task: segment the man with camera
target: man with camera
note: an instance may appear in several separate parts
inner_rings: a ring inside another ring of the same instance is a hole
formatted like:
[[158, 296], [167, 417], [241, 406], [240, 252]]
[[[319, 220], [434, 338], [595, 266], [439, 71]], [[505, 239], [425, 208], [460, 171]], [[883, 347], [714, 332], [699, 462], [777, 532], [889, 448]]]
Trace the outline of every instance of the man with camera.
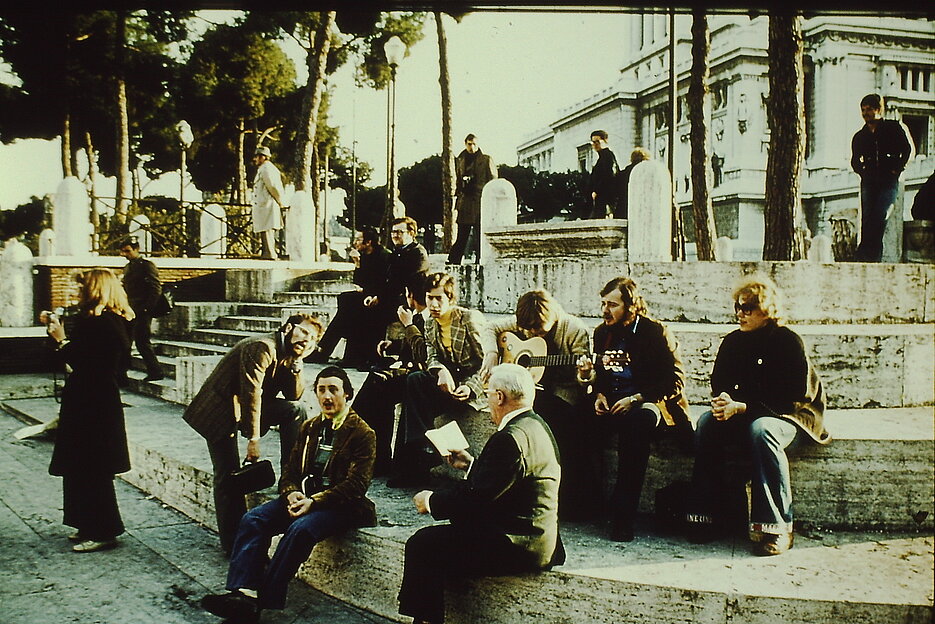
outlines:
[[483, 187], [491, 180], [498, 177], [497, 169], [490, 156], [483, 153], [478, 145], [475, 134], [468, 134], [465, 138], [465, 148], [455, 159], [456, 179], [456, 203], [458, 232], [457, 237], [452, 246], [447, 260], [448, 264], [460, 264], [465, 252], [470, 232], [474, 230], [474, 241], [472, 245], [475, 261], [479, 263], [481, 198]]
[[[348, 402], [353, 396], [353, 389], [345, 371], [331, 365], [318, 373], [314, 388], [322, 413], [301, 423], [297, 440], [279, 483], [279, 497], [247, 512], [241, 520], [231, 555], [226, 587], [229, 593], [204, 596], [201, 603], [205, 610], [240, 623], [258, 622], [261, 609], [283, 609], [288, 584], [318, 542], [348, 529], [376, 524], [375, 505], [365, 496], [371, 482], [376, 444], [374, 431], [350, 408]], [[272, 559], [267, 559], [272, 537], [283, 533]]]
[[281, 465], [283, 469], [295, 441], [298, 425], [306, 419], [306, 406], [300, 401], [305, 385], [302, 374], [303, 359], [315, 346], [322, 333], [322, 327], [317, 317], [299, 312], [289, 317], [278, 332], [245, 338], [233, 346], [218, 363], [184, 412], [184, 420], [206, 440], [214, 472], [214, 501], [221, 546], [225, 552], [230, 553], [240, 517], [247, 511], [244, 497], [231, 482], [230, 472], [240, 467], [237, 431], [247, 439], [246, 461], [254, 461], [260, 458], [260, 439], [272, 425], [279, 425]]

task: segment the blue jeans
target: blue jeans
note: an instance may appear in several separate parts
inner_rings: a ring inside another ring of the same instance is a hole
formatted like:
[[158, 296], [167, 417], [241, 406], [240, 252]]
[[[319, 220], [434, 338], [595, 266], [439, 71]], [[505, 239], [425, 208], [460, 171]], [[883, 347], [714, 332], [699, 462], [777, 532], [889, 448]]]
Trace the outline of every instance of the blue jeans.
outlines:
[[856, 260], [866, 262], [878, 262], [882, 261], [883, 241], [887, 221], [898, 191], [898, 178], [887, 177], [883, 178], [867, 177], [861, 179], [860, 193], [861, 209], [861, 228], [860, 241], [855, 254]]
[[[284, 499], [279, 498], [250, 510], [242, 517], [231, 555], [226, 588], [231, 591], [243, 588], [257, 590], [260, 609], [282, 609], [285, 605], [288, 583], [295, 575], [302, 563], [307, 560], [315, 544], [354, 526], [351, 515], [339, 509], [313, 510], [297, 519], [289, 516]], [[283, 535], [271, 560], [268, 555], [272, 537], [279, 534]]]
[[732, 443], [738, 444], [749, 452], [751, 464], [751, 487], [750, 530], [779, 535], [793, 530], [791, 479], [786, 450], [797, 437], [798, 429], [792, 422], [779, 418], [767, 416], [751, 418], [743, 414], [735, 416], [726, 421], [717, 421], [710, 410], [701, 416], [696, 426], [695, 439], [696, 452], [692, 478], [692, 491], [688, 514], [689, 521], [710, 523], [718, 512], [717, 505], [723, 491], [719, 478], [725, 460], [725, 447]]

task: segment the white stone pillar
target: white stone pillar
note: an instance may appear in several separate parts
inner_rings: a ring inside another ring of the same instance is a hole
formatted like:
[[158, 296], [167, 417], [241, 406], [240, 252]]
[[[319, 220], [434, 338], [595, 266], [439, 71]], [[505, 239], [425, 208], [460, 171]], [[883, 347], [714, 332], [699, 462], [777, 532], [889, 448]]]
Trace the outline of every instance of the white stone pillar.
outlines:
[[217, 204], [208, 204], [204, 208], [200, 218], [200, 244], [202, 256], [220, 256], [226, 253], [227, 243], [227, 220], [224, 208]]
[[812, 238], [808, 254], [808, 260], [813, 263], [834, 263], [834, 257], [832, 245], [832, 240], [830, 236], [826, 234], [818, 234]]
[[631, 172], [628, 184], [628, 259], [633, 262], [672, 261], [672, 256], [670, 240], [671, 230], [671, 183], [668, 170], [658, 160], [647, 160], [636, 165]]
[[90, 255], [91, 247], [90, 224], [90, 201], [87, 190], [77, 177], [70, 176], [63, 179], [58, 187], [53, 200], [53, 227], [56, 233], [56, 254], [62, 256], [85, 256]]
[[22, 243], [15, 238], [7, 241], [0, 259], [0, 327], [29, 327], [34, 324], [33, 301], [33, 277], [32, 273], [33, 259], [31, 251]]
[[715, 251], [716, 259], [719, 261], [729, 262], [734, 260], [734, 246], [733, 241], [730, 237], [722, 236], [715, 239]]
[[486, 235], [488, 230], [509, 226], [515, 226], [517, 222], [517, 198], [515, 187], [507, 180], [503, 178], [497, 178], [489, 181], [483, 188], [481, 199], [481, 227], [480, 262], [484, 263], [495, 260], [497, 256]]
[[131, 239], [135, 238], [139, 244], [141, 253], [147, 255], [151, 253], [152, 249], [152, 235], [149, 228], [150, 224], [150, 220], [148, 216], [140, 214], [133, 217], [130, 221], [128, 228], [128, 234]]
[[289, 211], [285, 226], [286, 251], [291, 262], [301, 262], [310, 263], [316, 260], [316, 248], [319, 238], [316, 225], [315, 207], [310, 192], [304, 190], [295, 192], [292, 197]]
[[46, 257], [55, 255], [55, 232], [50, 228], [46, 228], [39, 234], [39, 257]]

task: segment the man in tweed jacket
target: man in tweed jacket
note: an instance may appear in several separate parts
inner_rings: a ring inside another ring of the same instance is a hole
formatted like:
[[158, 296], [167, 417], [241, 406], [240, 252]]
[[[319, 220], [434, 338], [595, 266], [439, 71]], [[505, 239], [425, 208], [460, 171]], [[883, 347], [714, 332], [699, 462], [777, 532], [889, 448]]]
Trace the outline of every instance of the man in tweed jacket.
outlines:
[[456, 306], [455, 279], [447, 273], [431, 273], [426, 280], [426, 300], [431, 318], [425, 324], [425, 337], [427, 356], [427, 371], [413, 371], [406, 377], [406, 396], [397, 434], [396, 473], [388, 482], [389, 487], [407, 487], [420, 484], [428, 478], [426, 469], [435, 458], [426, 450], [424, 433], [434, 426], [434, 419], [442, 414], [462, 410], [465, 404], [478, 411], [488, 411], [481, 371], [485, 351], [497, 348], [487, 329], [482, 312]]
[[[302, 357], [314, 348], [322, 332], [322, 326], [316, 317], [305, 314], [296, 314], [288, 318], [277, 333], [245, 338], [232, 347], [219, 362], [185, 411], [183, 419], [206, 440], [214, 471], [214, 500], [221, 545], [225, 552], [230, 552], [240, 518], [247, 511], [243, 495], [230, 489], [229, 478], [230, 472], [240, 466], [239, 450], [236, 435], [238, 430], [247, 440], [246, 461], [255, 461], [260, 458], [260, 439], [272, 425], [279, 425], [281, 450], [281, 465], [285, 464], [295, 442], [297, 427], [306, 417], [305, 405], [297, 401], [305, 390], [302, 375]], [[283, 399], [276, 398], [281, 391]]]

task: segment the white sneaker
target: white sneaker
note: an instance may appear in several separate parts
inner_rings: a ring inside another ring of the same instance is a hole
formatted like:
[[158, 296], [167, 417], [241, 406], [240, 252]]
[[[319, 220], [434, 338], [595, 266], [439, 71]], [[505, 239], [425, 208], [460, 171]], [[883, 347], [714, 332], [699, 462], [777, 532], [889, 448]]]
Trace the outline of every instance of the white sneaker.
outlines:
[[117, 542], [116, 538], [111, 540], [101, 541], [85, 540], [73, 546], [72, 551], [80, 553], [85, 553], [111, 549], [117, 546]]

